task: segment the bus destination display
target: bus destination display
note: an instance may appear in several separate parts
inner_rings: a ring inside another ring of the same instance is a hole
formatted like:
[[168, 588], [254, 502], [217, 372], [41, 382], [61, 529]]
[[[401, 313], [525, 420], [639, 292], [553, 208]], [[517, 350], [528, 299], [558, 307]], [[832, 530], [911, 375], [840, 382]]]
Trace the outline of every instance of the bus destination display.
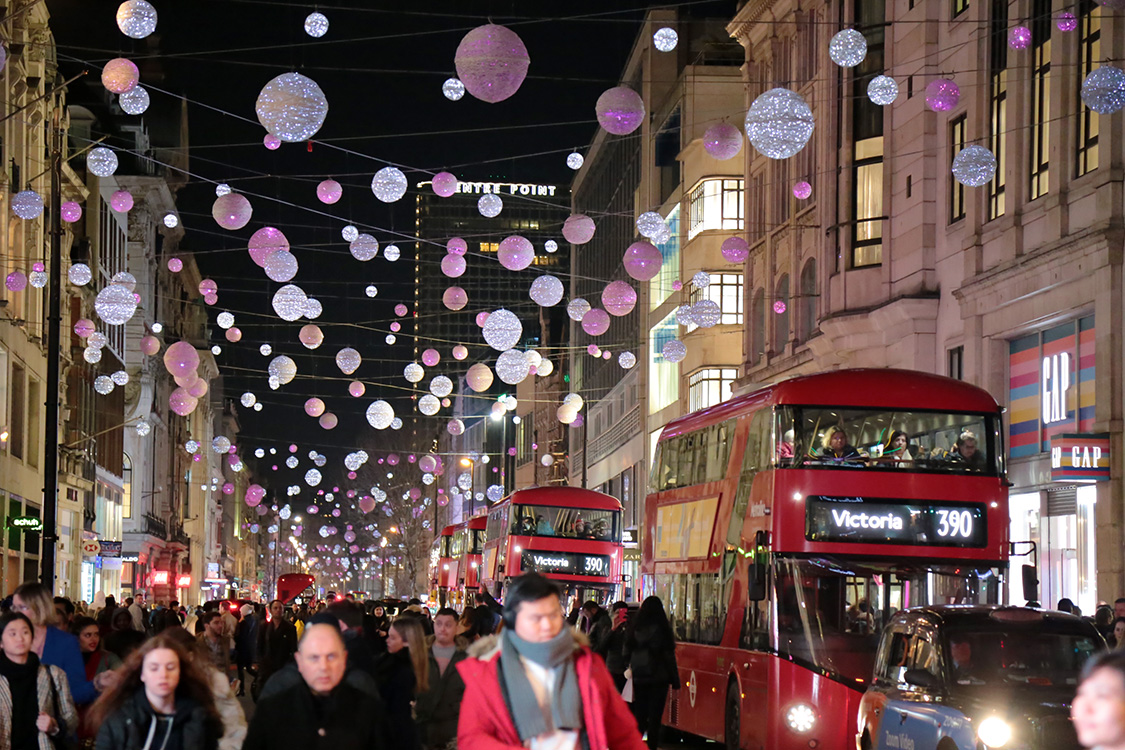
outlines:
[[546, 574], [564, 574], [603, 577], [609, 577], [611, 568], [609, 556], [568, 552], [524, 550], [521, 557], [521, 567], [524, 572], [534, 571]]
[[983, 547], [988, 543], [984, 504], [930, 503], [880, 498], [813, 496], [806, 497], [806, 537], [809, 541], [883, 543], [938, 546]]

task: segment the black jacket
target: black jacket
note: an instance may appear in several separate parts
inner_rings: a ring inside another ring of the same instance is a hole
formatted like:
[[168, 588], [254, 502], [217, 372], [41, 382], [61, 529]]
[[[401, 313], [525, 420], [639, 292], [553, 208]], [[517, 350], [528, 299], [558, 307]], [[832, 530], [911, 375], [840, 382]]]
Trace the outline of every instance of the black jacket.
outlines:
[[381, 724], [381, 713], [373, 697], [365, 694], [345, 681], [324, 697], [315, 697], [304, 681], [300, 680], [283, 691], [261, 698], [255, 709], [242, 750], [277, 750], [290, 747], [305, 750], [388, 750]]
[[257, 656], [262, 672], [267, 675], [271, 674], [285, 666], [292, 658], [297, 649], [297, 638], [296, 629], [294, 625], [282, 619], [275, 628], [272, 623], [260, 623], [259, 628], [258, 649]]
[[[145, 693], [144, 687], [140, 686], [131, 698], [126, 699], [122, 706], [105, 720], [99, 729], [96, 740], [96, 750], [143, 750], [149, 733], [157, 719]], [[172, 730], [178, 738], [178, 742], [170, 742], [168, 746], [181, 748], [185, 750], [214, 750], [222, 733], [220, 720], [207, 712], [205, 708], [188, 696], [177, 696]], [[164, 737], [158, 733], [154, 736], [153, 745], [158, 748]]]
[[677, 690], [681, 687], [675, 653], [675, 642], [672, 634], [655, 627], [641, 626], [627, 636], [625, 649], [634, 682], [665, 683]]
[[429, 690], [417, 695], [414, 709], [423, 744], [429, 748], [442, 748], [457, 737], [459, 713], [465, 686], [456, 665], [468, 657], [463, 643], [459, 643], [444, 672], [440, 672], [438, 663], [431, 650], [429, 654]]
[[408, 649], [404, 648], [396, 653], [386, 653], [382, 655], [377, 664], [376, 680], [387, 711], [388, 735], [394, 750], [417, 750], [421, 747], [419, 734], [413, 719], [411, 704], [415, 697], [416, 681]]
[[597, 613], [590, 622], [587, 634], [589, 638], [591, 649], [597, 653], [602, 653], [603, 645], [609, 635], [612, 628], [612, 621], [609, 613], [605, 610], [599, 608]]
[[629, 661], [625, 653], [625, 645], [627, 634], [627, 623], [619, 627], [611, 629], [601, 643], [600, 649], [595, 650], [604, 658], [608, 671], [614, 675], [623, 675], [629, 665]]

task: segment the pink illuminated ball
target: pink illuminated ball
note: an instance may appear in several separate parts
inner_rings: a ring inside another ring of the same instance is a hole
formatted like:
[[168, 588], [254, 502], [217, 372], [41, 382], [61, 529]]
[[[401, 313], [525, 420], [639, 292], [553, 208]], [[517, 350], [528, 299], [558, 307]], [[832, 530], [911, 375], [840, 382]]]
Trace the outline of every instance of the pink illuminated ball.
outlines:
[[649, 242], [641, 240], [632, 244], [624, 252], [623, 264], [627, 274], [638, 281], [647, 281], [659, 274], [663, 259], [661, 251]]
[[197, 406], [198, 400], [190, 395], [184, 387], [179, 387], [172, 392], [169, 397], [169, 406], [172, 411], [180, 416], [185, 416], [191, 413]]
[[476, 98], [489, 103], [495, 103], [511, 97], [519, 88], [526, 76], [530, 61], [527, 49], [518, 35], [507, 27], [490, 23], [473, 29], [466, 34], [458, 45], [454, 59], [457, 75], [467, 91]]
[[1014, 50], [1023, 50], [1029, 47], [1032, 41], [1032, 34], [1029, 28], [1018, 24], [1010, 29], [1008, 35], [1008, 47]]
[[612, 354], [609, 350], [602, 352], [602, 356], [603, 360], [608, 360], [611, 358]]
[[322, 203], [330, 205], [334, 204], [339, 201], [342, 196], [342, 185], [333, 179], [328, 179], [319, 183], [316, 190], [317, 197]]
[[248, 241], [248, 248], [250, 256], [257, 265], [264, 267], [266, 260], [270, 254], [280, 250], [290, 250], [290, 245], [284, 233], [273, 227], [268, 226], [255, 231]]
[[1069, 32], [1075, 30], [1077, 27], [1077, 20], [1074, 13], [1067, 11], [1061, 11], [1056, 17], [1056, 27], [1063, 32]]
[[338, 418], [333, 413], [324, 413], [319, 419], [319, 424], [322, 429], [331, 430], [337, 426], [338, 422]]
[[460, 345], [456, 345], [452, 351], [452, 355], [455, 360], [462, 361], [467, 358], [468, 354], [467, 347]]
[[272, 134], [266, 134], [263, 139], [263, 145], [269, 150], [277, 150], [281, 144], [281, 139]]
[[567, 241], [573, 244], [584, 244], [590, 241], [595, 233], [596, 227], [594, 221], [589, 217], [583, 214], [575, 214], [568, 217], [565, 221], [562, 230], [562, 234]]
[[478, 313], [475, 319], [476, 324], [480, 327], [483, 328], [488, 319], [490, 313], [486, 311], [481, 311], [483, 312]]
[[133, 89], [139, 81], [139, 68], [131, 61], [124, 58], [114, 58], [107, 62], [102, 71], [101, 80], [104, 87], [112, 93], [123, 94]]
[[217, 293], [217, 283], [211, 279], [204, 279], [199, 283], [198, 288], [200, 294], [205, 295]]
[[468, 302], [467, 294], [464, 289], [458, 286], [451, 286], [444, 291], [442, 299], [443, 303], [447, 309], [454, 311], [462, 310]]
[[174, 377], [185, 377], [196, 372], [200, 364], [199, 353], [191, 344], [185, 341], [179, 341], [169, 346], [164, 355], [163, 361], [168, 372]]
[[299, 447], [295, 444], [290, 444], [288, 447], [289, 452], [292, 454], [297, 452]]
[[396, 305], [394, 309], [395, 314], [401, 317], [406, 315], [408, 311], [407, 305], [399, 303], [401, 304]]
[[517, 235], [513, 235], [501, 241], [498, 248], [498, 258], [501, 264], [509, 270], [522, 270], [528, 267], [534, 261], [535, 253], [531, 242], [525, 238]]
[[120, 190], [113, 193], [110, 200], [110, 204], [114, 211], [121, 213], [126, 212], [132, 209], [134, 205], [134, 199], [130, 192], [125, 190]]
[[13, 271], [6, 276], [5, 285], [8, 290], [15, 292], [23, 291], [27, 285], [27, 276], [21, 271]]
[[610, 316], [606, 311], [595, 308], [587, 312], [581, 323], [583, 329], [588, 335], [597, 336], [604, 334], [609, 329], [610, 323]]
[[440, 197], [449, 197], [457, 192], [458, 184], [457, 178], [452, 174], [448, 172], [440, 172], [433, 177], [432, 186], [433, 192]]
[[397, 321], [392, 321], [389, 327], [392, 332], [396, 333], [401, 330], [401, 324]]
[[[73, 327], [74, 332], [79, 338], [84, 339], [91, 335], [96, 329], [94, 324], [91, 320], [83, 318], [78, 320]], [[142, 351], [144, 347], [142, 338]], [[157, 349], [159, 348], [159, 344], [157, 344]]]
[[376, 506], [376, 501], [371, 497], [365, 495], [359, 499], [358, 505], [361, 511], [366, 514], [374, 510]]
[[222, 490], [223, 494], [228, 495], [233, 494], [235, 488], [233, 483], [229, 482], [223, 483]]
[[213, 305], [217, 304], [218, 300], [217, 294], [205, 294], [204, 297], [204, 302], [209, 305]]
[[304, 405], [304, 409], [307, 415], [311, 417], [319, 417], [325, 412], [325, 405], [323, 401], [315, 396], [307, 400]]
[[628, 86], [619, 86], [607, 90], [601, 94], [596, 103], [595, 110], [598, 121], [603, 129], [614, 135], [627, 135], [637, 129], [645, 118], [645, 105], [640, 95]]
[[78, 221], [82, 215], [82, 208], [80, 204], [74, 201], [68, 201], [61, 204], [60, 209], [60, 214], [61, 218], [64, 222], [71, 223]]
[[359, 381], [352, 381], [348, 387], [349, 394], [353, 397], [358, 398], [364, 395], [365, 391], [365, 384]]
[[749, 257], [749, 246], [745, 239], [739, 236], [733, 236], [724, 240], [720, 248], [721, 255], [729, 262], [736, 263], [742, 263]]
[[949, 111], [955, 107], [959, 101], [960, 91], [958, 86], [952, 79], [939, 79], [931, 82], [926, 88], [926, 104], [932, 111], [939, 112]]
[[436, 366], [440, 361], [440, 353], [436, 350], [431, 348], [425, 350], [422, 355], [423, 364], [430, 367]]
[[626, 315], [634, 309], [637, 299], [637, 293], [629, 283], [621, 280], [616, 280], [607, 284], [602, 293], [601, 300], [606, 312], [617, 317]]
[[773, 305], [773, 309], [776, 314], [782, 314], [786, 312], [787, 306], [785, 302], [781, 300], [776, 300]]
[[673, 291], [681, 291], [683, 287], [683, 283], [679, 280], [675, 280], [672, 285]]
[[743, 136], [741, 131], [730, 123], [722, 122], [709, 127], [703, 137], [705, 151], [714, 158], [720, 160], [727, 160], [732, 158], [740, 152], [743, 144]]
[[235, 343], [239, 342], [242, 337], [242, 333], [240, 329], [236, 327], [231, 327], [225, 331], [225, 336], [228, 342]]
[[209, 389], [208, 382], [203, 378], [198, 378], [195, 383], [188, 387], [188, 393], [193, 397], [197, 399], [201, 398], [206, 395]]
[[[357, 479], [357, 474], [353, 471], [349, 471], [347, 475], [348, 479], [353, 480]], [[340, 512], [337, 508], [336, 510], [332, 511], [334, 516], [338, 516]], [[351, 535], [354, 541], [354, 534]], [[346, 533], [345, 538], [348, 537]]]
[[453, 253], [449, 253], [441, 260], [441, 269], [443, 274], [450, 278], [457, 278], [463, 275], [466, 269], [466, 262], [464, 257]]
[[179, 273], [183, 268], [183, 262], [180, 258], [173, 257], [168, 260], [167, 266], [170, 271], [174, 273]]
[[232, 192], [216, 198], [212, 208], [212, 215], [217, 224], [227, 230], [237, 230], [246, 226], [252, 217], [253, 209], [249, 201], [244, 195]]
[[463, 238], [457, 237], [453, 237], [448, 241], [446, 246], [447, 252], [459, 255], [464, 255], [467, 251], [468, 244]]
[[587, 348], [588, 354], [592, 356], [599, 356], [600, 352], [600, 348], [595, 344], [589, 344]]
[[158, 353], [160, 348], [160, 342], [155, 336], [147, 335], [142, 337], [139, 343], [140, 350], [147, 356], [152, 356]]
[[811, 195], [812, 191], [812, 187], [810, 183], [806, 181], [798, 181], [793, 187], [792, 192], [795, 198], [802, 200], [808, 199]]

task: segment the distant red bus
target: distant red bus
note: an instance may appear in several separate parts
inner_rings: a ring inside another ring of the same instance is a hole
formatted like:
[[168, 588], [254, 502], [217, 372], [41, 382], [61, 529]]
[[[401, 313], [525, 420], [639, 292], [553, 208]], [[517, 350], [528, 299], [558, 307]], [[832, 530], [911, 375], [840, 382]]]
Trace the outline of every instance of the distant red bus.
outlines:
[[537, 571], [563, 585], [569, 601], [595, 600], [604, 605], [616, 597], [621, 583], [623, 553], [621, 520], [622, 505], [615, 497], [586, 489], [558, 486], [518, 490], [492, 507], [488, 512], [481, 576], [483, 582], [495, 596], [501, 597], [508, 581], [524, 572]]
[[850, 370], [795, 378], [670, 422], [658, 441], [646, 505], [641, 567], [647, 589], [662, 598], [678, 640], [677, 657], [684, 688], [668, 707], [666, 724], [725, 744], [732, 750], [854, 750], [858, 703], [872, 675], [879, 630], [897, 609], [933, 603], [998, 603], [1007, 568], [1009, 523], [999, 404], [985, 391], [952, 379], [903, 370]]
[[464, 549], [459, 568], [461, 574], [460, 587], [464, 592], [463, 604], [471, 602], [480, 585], [480, 570], [482, 565], [487, 521], [487, 516], [481, 515], [470, 518], [467, 522], [462, 532], [464, 536]]
[[452, 543], [457, 531], [457, 526], [451, 525], [445, 527], [434, 541], [431, 553], [430, 565], [431, 599], [439, 602], [441, 606], [445, 606], [450, 588], [457, 590], [457, 563], [451, 552]]

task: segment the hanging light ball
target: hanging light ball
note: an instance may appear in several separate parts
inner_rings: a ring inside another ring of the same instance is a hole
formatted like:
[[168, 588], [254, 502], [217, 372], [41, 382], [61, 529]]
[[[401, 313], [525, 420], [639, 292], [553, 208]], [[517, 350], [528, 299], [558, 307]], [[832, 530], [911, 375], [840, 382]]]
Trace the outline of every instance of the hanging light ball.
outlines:
[[720, 251], [724, 259], [732, 263], [742, 263], [749, 257], [749, 247], [747, 241], [740, 236], [735, 235], [724, 240], [720, 247]]
[[74, 201], [66, 201], [60, 205], [60, 216], [63, 222], [73, 223], [79, 220], [82, 215], [82, 208], [80, 204]]
[[745, 120], [745, 130], [751, 143], [760, 154], [773, 159], [783, 159], [793, 156], [804, 148], [812, 134], [814, 127], [814, 121], [811, 109], [803, 97], [792, 90], [779, 87], [769, 90], [755, 99], [748, 111]]
[[236, 343], [241, 340], [242, 334], [241, 330], [236, 327], [232, 327], [225, 332], [225, 338], [232, 343]]
[[92, 149], [87, 155], [86, 160], [87, 168], [94, 174], [101, 177], [107, 177], [113, 175], [116, 171], [118, 167], [118, 159], [114, 151], [105, 147], [99, 146]]
[[628, 135], [637, 129], [643, 121], [645, 114], [645, 105], [640, 95], [628, 86], [619, 86], [607, 90], [600, 95], [595, 106], [595, 113], [600, 126], [609, 133], [616, 135]]
[[323, 181], [318, 184], [316, 190], [317, 197], [323, 204], [332, 205], [339, 201], [342, 196], [342, 187], [340, 183], [335, 180], [330, 178]]
[[493, 218], [500, 214], [503, 208], [503, 202], [499, 195], [489, 193], [482, 196], [478, 201], [478, 212], [483, 216], [487, 218]]
[[925, 97], [927, 106], [934, 112], [942, 112], [952, 110], [957, 104], [961, 93], [958, 86], [952, 79], [937, 79], [927, 85]]
[[81, 263], [77, 263], [68, 268], [68, 280], [73, 284], [77, 286], [84, 286], [92, 280], [92, 272], [88, 265]]
[[459, 101], [465, 95], [465, 87], [460, 79], [455, 77], [444, 80], [442, 87], [442, 93], [449, 101]]
[[448, 433], [451, 435], [456, 436], [463, 434], [465, 430], [464, 422], [460, 419], [454, 418], [449, 421], [446, 428]]
[[425, 374], [424, 368], [415, 362], [411, 362], [406, 365], [404, 369], [403, 376], [408, 382], [415, 383], [419, 382], [424, 378]]
[[590, 336], [599, 336], [605, 333], [609, 328], [611, 322], [609, 314], [603, 310], [595, 308], [586, 313], [581, 322], [583, 330]]
[[287, 250], [279, 250], [267, 256], [264, 266], [267, 277], [276, 282], [283, 283], [292, 280], [296, 275], [299, 269], [299, 265], [295, 256]]
[[383, 430], [391, 426], [391, 423], [395, 416], [393, 408], [386, 400], [378, 400], [370, 404], [366, 412], [366, 418], [373, 428]]
[[304, 22], [304, 29], [307, 35], [314, 38], [321, 38], [327, 33], [329, 26], [328, 18], [319, 12], [315, 12], [308, 15]]
[[175, 413], [180, 416], [186, 416], [194, 411], [198, 403], [198, 399], [190, 395], [186, 389], [179, 387], [174, 390], [169, 396], [169, 408]]
[[314, 350], [322, 344], [324, 336], [322, 331], [317, 325], [311, 324], [307, 324], [300, 329], [298, 336], [299, 340], [307, 349]]
[[449, 239], [446, 245], [446, 252], [457, 255], [466, 255], [468, 244], [462, 237], [454, 237]]
[[843, 68], [852, 68], [860, 64], [867, 56], [867, 43], [863, 34], [854, 29], [844, 29], [834, 35], [830, 41], [829, 50], [830, 59], [839, 66]]
[[437, 414], [441, 407], [440, 400], [436, 397], [430, 394], [425, 394], [418, 400], [418, 409], [423, 415], [432, 416]]
[[660, 231], [667, 228], [666, 222], [659, 213], [652, 211], [645, 211], [636, 219], [636, 226], [638, 231], [642, 236], [650, 239]]
[[630, 369], [636, 365], [637, 360], [635, 354], [627, 351], [619, 354], [618, 359], [619, 366], [623, 369]]
[[443, 292], [442, 299], [443, 303], [446, 308], [453, 311], [458, 311], [462, 309], [467, 305], [468, 299], [466, 291], [462, 288], [458, 286], [450, 286]]
[[708, 287], [712, 281], [709, 273], [705, 271], [700, 271], [693, 275], [692, 282], [693, 286], [698, 289], [704, 289]]
[[560, 302], [564, 294], [564, 285], [557, 277], [549, 275], [543, 275], [536, 278], [532, 283], [529, 290], [529, 297], [539, 305], [545, 307], [554, 306]]
[[267, 367], [267, 371], [269, 375], [276, 377], [281, 385], [285, 385], [291, 382], [294, 378], [297, 372], [297, 366], [293, 359], [285, 355], [279, 355], [271, 360]]
[[83, 357], [86, 362], [93, 364], [98, 363], [102, 357], [102, 350], [99, 348], [86, 348], [83, 352]]
[[121, 32], [132, 39], [143, 39], [154, 32], [157, 24], [158, 16], [156, 9], [146, 0], [127, 0], [119, 5], [116, 15], [116, 23]]
[[491, 369], [487, 365], [478, 362], [470, 366], [466, 374], [466, 384], [474, 391], [478, 393], [486, 391], [493, 384], [493, 374]]
[[432, 379], [430, 385], [430, 392], [435, 396], [439, 398], [443, 398], [450, 395], [453, 389], [453, 384], [451, 379], [443, 375], [439, 375]]
[[589, 216], [582, 214], [573, 214], [566, 219], [562, 228], [562, 233], [565, 239], [570, 243], [579, 245], [587, 243], [593, 238], [596, 228], [594, 221]]
[[225, 311], [217, 315], [216, 321], [220, 328], [225, 330], [231, 328], [235, 321], [235, 317], [232, 313]]
[[101, 290], [95, 300], [95, 310], [101, 319], [109, 325], [123, 325], [131, 319], [136, 312], [137, 301], [132, 292], [126, 287], [116, 284], [110, 284]]
[[136, 283], [137, 285], [136, 279], [133, 275], [125, 271], [119, 271], [113, 275], [110, 281], [111, 284], [118, 284], [127, 288], [131, 292], [135, 291]]
[[[404, 304], [400, 303], [395, 306], [394, 311], [397, 316], [402, 317], [408, 314], [408, 307]], [[399, 330], [393, 327], [397, 324], [392, 323], [392, 330]]]
[[271, 133], [267, 133], [263, 138], [263, 144], [266, 149], [273, 151], [279, 149], [282, 142], [280, 138]]
[[32, 271], [28, 276], [29, 283], [34, 288], [44, 288], [47, 284], [49, 280], [48, 276], [42, 268], [43, 264], [39, 263], [36, 263]]
[[1117, 67], [1102, 65], [1085, 76], [1081, 88], [1081, 99], [1090, 109], [1100, 114], [1107, 115], [1119, 111], [1125, 104], [1125, 71]]
[[436, 349], [428, 348], [422, 352], [422, 361], [425, 366], [433, 367], [439, 364], [441, 357], [440, 353]]
[[496, 376], [503, 382], [510, 385], [516, 385], [525, 380], [529, 373], [529, 366], [526, 356], [523, 352], [511, 349], [500, 354], [495, 365]]
[[350, 347], [345, 347], [338, 351], [335, 358], [336, 363], [338, 367], [344, 374], [349, 375], [355, 372], [362, 363], [362, 358], [358, 351]]
[[582, 154], [577, 152], [571, 152], [566, 158], [566, 164], [568, 168], [577, 171], [584, 165], [584, 158]]
[[366, 262], [373, 259], [377, 256], [379, 249], [379, 244], [376, 238], [369, 234], [365, 233], [361, 233], [349, 244], [349, 251], [353, 257], [362, 262]]
[[120, 190], [114, 192], [111, 196], [110, 201], [110, 205], [113, 210], [119, 213], [126, 213], [134, 207], [134, 199], [131, 193], [126, 190]]
[[275, 312], [280, 318], [289, 322], [296, 321], [305, 313], [308, 297], [301, 288], [291, 284], [279, 288], [272, 298], [272, 306]]
[[792, 191], [794, 197], [800, 200], [806, 200], [812, 195], [812, 187], [809, 182], [802, 180], [794, 184]]
[[591, 307], [588, 301], [582, 298], [573, 298], [568, 304], [566, 309], [568, 316], [572, 320], [576, 322], [581, 322], [586, 314], [590, 311]]
[[1032, 31], [1027, 27], [1022, 25], [1018, 25], [1011, 28], [1008, 33], [1008, 45], [1010, 49], [1017, 50], [1022, 50], [1026, 49], [1031, 45], [1032, 39]]
[[1071, 32], [1077, 28], [1077, 19], [1074, 13], [1067, 11], [1062, 11], [1056, 15], [1056, 27], [1063, 32]]
[[146, 89], [138, 85], [124, 93], [120, 94], [118, 104], [125, 113], [131, 115], [139, 115], [144, 113], [150, 107], [150, 96]]
[[676, 320], [679, 325], [685, 327], [690, 327], [696, 325], [694, 318], [692, 305], [686, 304], [678, 307], [675, 313]]
[[394, 203], [405, 195], [408, 185], [407, 177], [399, 168], [388, 166], [379, 170], [372, 179], [371, 188], [377, 199], [384, 203]]
[[338, 424], [338, 417], [334, 414], [329, 412], [324, 414], [318, 419], [318, 423], [321, 428], [325, 430], [333, 430]]
[[139, 70], [133, 62], [124, 58], [115, 58], [108, 61], [103, 68], [101, 79], [103, 86], [112, 93], [121, 94], [129, 91], [135, 87], [139, 80]]
[[526, 47], [518, 35], [504, 26], [488, 24], [476, 28], [467, 33], [458, 46], [454, 60], [458, 76], [468, 93], [485, 102], [494, 103], [507, 99], [516, 93], [526, 76], [530, 61]]
[[368, 285], [365, 290], [365, 294], [370, 298], [376, 297], [378, 293], [378, 288], [374, 285]]
[[970, 187], [979, 187], [985, 185], [994, 178], [997, 167], [996, 158], [990, 150], [982, 146], [976, 145], [971, 145], [959, 151], [952, 163], [952, 172], [957, 182]]
[[897, 98], [899, 91], [898, 83], [892, 77], [885, 75], [880, 75], [873, 78], [869, 83], [867, 89], [868, 98], [875, 104], [881, 106], [887, 106], [894, 102]]
[[95, 378], [93, 386], [96, 392], [102, 395], [107, 395], [115, 389], [115, 385], [109, 377], [105, 375], [100, 375]]
[[678, 43], [678, 35], [676, 31], [669, 27], [662, 27], [655, 32], [653, 36], [653, 43], [655, 48], [661, 52], [670, 52], [674, 50]]
[[663, 261], [663, 256], [660, 250], [649, 242], [641, 240], [632, 244], [624, 252], [623, 263], [626, 273], [632, 278], [639, 281], [647, 281], [653, 279], [659, 274]]
[[28, 220], [36, 218], [43, 213], [44, 207], [42, 198], [39, 194], [32, 190], [25, 190], [17, 193], [11, 198], [11, 205], [13, 213], [17, 216], [22, 219]]
[[393, 345], [398, 340], [394, 334], [387, 334], [385, 337], [385, 343], [389, 345]]
[[667, 362], [674, 363], [682, 361], [686, 357], [687, 351], [686, 345], [681, 341], [673, 339], [665, 343], [662, 348], [662, 355]]
[[574, 422], [578, 416], [578, 409], [572, 405], [564, 403], [557, 408], [556, 412], [556, 416], [559, 422], [563, 424], [570, 424]]
[[468, 348], [462, 345], [455, 345], [452, 350], [452, 355], [455, 360], [462, 361], [468, 357]]
[[322, 90], [314, 81], [298, 73], [290, 72], [276, 77], [264, 86], [256, 101], [255, 110], [259, 121], [269, 133], [286, 142], [298, 142], [308, 140], [319, 131], [325, 120], [328, 110], [328, 102]]
[[704, 149], [709, 155], [718, 160], [729, 160], [740, 153], [743, 143], [743, 137], [741, 132], [737, 127], [726, 122], [720, 122], [708, 128], [705, 132], [703, 138]]
[[306, 400], [304, 407], [306, 414], [311, 417], [318, 417], [325, 412], [325, 403], [319, 398], [313, 397]]
[[169, 229], [173, 229], [179, 226], [179, 217], [174, 213], [170, 212], [165, 214], [162, 220], [163, 224]]
[[721, 309], [718, 303], [709, 299], [703, 299], [696, 302], [692, 307], [692, 316], [695, 323], [702, 328], [711, 328], [720, 322], [722, 314]]
[[514, 313], [502, 308], [491, 313], [483, 326], [483, 335], [486, 342], [494, 349], [498, 351], [503, 351], [513, 348], [517, 344], [523, 333], [523, 327], [518, 317]]
[[509, 270], [517, 271], [525, 269], [533, 262], [535, 255], [533, 246], [530, 241], [521, 236], [513, 235], [502, 240], [498, 247], [498, 258], [501, 264]]
[[433, 178], [431, 185], [433, 192], [440, 197], [449, 197], [456, 193], [458, 189], [458, 180], [452, 173], [442, 171], [436, 174]]
[[358, 229], [354, 225], [345, 225], [341, 231], [341, 236], [345, 241], [350, 242], [354, 240], [358, 237], [359, 233]]
[[[88, 319], [82, 318], [75, 322], [73, 328], [74, 334], [81, 339], [85, 339], [91, 335], [96, 329], [94, 323]], [[142, 341], [142, 349], [144, 348], [143, 339]], [[159, 344], [157, 341], [157, 348], [159, 348]]]
[[237, 230], [246, 226], [252, 217], [253, 209], [248, 199], [243, 195], [236, 193], [231, 193], [217, 198], [213, 204], [212, 215], [215, 221], [222, 227], [229, 230]]
[[622, 280], [615, 280], [606, 285], [600, 297], [605, 311], [611, 315], [619, 317], [629, 314], [635, 307], [637, 300], [637, 292], [629, 283]]

